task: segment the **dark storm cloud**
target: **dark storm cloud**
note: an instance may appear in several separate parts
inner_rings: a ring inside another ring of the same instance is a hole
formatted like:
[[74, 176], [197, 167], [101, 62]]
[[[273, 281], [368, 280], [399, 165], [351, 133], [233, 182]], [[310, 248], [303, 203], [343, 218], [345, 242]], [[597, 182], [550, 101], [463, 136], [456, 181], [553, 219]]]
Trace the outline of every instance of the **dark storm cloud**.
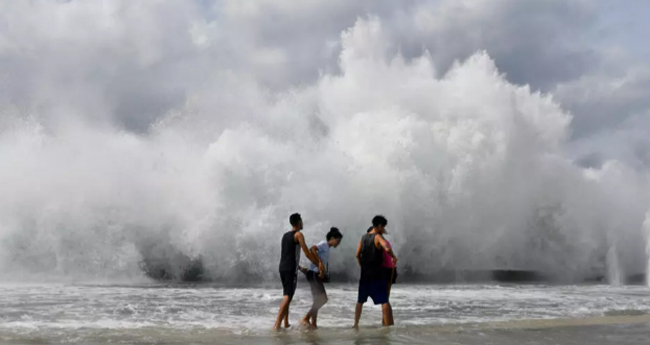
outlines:
[[572, 111], [575, 115], [573, 123], [573, 138], [579, 139], [601, 131], [616, 129], [629, 118], [639, 115], [650, 109], [650, 75], [645, 76], [639, 72], [632, 72], [636, 74], [628, 77], [603, 76], [599, 78], [590, 78], [574, 85], [560, 85], [556, 93], [564, 106]]
[[421, 53], [422, 48], [428, 49], [443, 70], [449, 67], [454, 60], [464, 59], [478, 50], [485, 50], [494, 58], [499, 69], [507, 75], [510, 81], [520, 84], [529, 84], [534, 88], [546, 89], [556, 83], [574, 78], [583, 74], [598, 62], [598, 57], [584, 40], [585, 33], [595, 20], [594, 10], [589, 4], [581, 1], [572, 2], [562, 1], [524, 1], [503, 0], [499, 1], [468, 1], [433, 3], [425, 3], [411, 9], [412, 16], [402, 17], [404, 32], [398, 33], [398, 40], [409, 55], [416, 56]]
[[495, 59], [498, 66], [515, 83], [530, 84], [535, 88], [546, 88], [555, 83], [576, 78], [598, 63], [598, 57], [585, 40], [585, 34], [595, 21], [594, 7], [583, 1], [527, 1], [499, 0], [495, 1], [346, 1], [312, 2], [305, 4], [283, 1], [262, 1], [239, 6], [216, 3], [212, 10], [217, 13], [217, 29], [232, 34], [222, 42], [235, 54], [252, 52], [242, 48], [247, 46], [278, 49], [286, 60], [271, 65], [284, 73], [274, 73], [273, 69], [261, 72], [269, 76], [265, 81], [276, 86], [312, 81], [322, 69], [336, 69], [337, 49], [328, 48], [328, 43], [336, 43], [341, 31], [353, 25], [357, 19], [373, 15], [379, 18], [386, 33], [392, 39], [394, 47], [407, 57], [419, 57], [425, 49], [431, 53], [439, 67], [444, 71], [456, 60], [467, 58], [478, 50], [486, 50]]
[[3, 103], [32, 104], [40, 104], [51, 109], [89, 118], [109, 117], [134, 130], [145, 130], [152, 119], [184, 99], [185, 86], [195, 83], [196, 73], [182, 69], [193, 61], [191, 57], [183, 62], [193, 48], [186, 39], [189, 19], [195, 16], [195, 10], [177, 1], [139, 6], [129, 2], [119, 1], [103, 6], [80, 1], [60, 2], [49, 1], [37, 2], [19, 2], [1, 1], [0, 29], [0, 73], [3, 78], [1, 99]]
[[[345, 1], [341, 0], [299, 2], [291, 0], [241, 1], [237, 0], [140, 2], [116, 0], [99, 5], [77, 0], [64, 2], [56, 1], [23, 2], [0, 0], [0, 100], [3, 104], [25, 108], [51, 109], [52, 114], [69, 113], [91, 120], [104, 121], [135, 132], [146, 132], [152, 123], [170, 111], [181, 107], [192, 94], [211, 83], [215, 74], [230, 73], [251, 79], [263, 87], [276, 91], [311, 83], [322, 73], [337, 73], [341, 32], [352, 26], [359, 18], [378, 17], [395, 53], [400, 52], [408, 58], [417, 57], [427, 49], [442, 73], [456, 60], [463, 60], [478, 50], [486, 50], [511, 83], [530, 84], [533, 89], [551, 93], [575, 116], [572, 124], [573, 140], [579, 140], [622, 128], [628, 118], [645, 114], [650, 106], [650, 77], [644, 73], [648, 63], [632, 59], [619, 60], [610, 53], [612, 42], [624, 41], [620, 37], [643, 37], [639, 34], [646, 26], [637, 17], [639, 2], [632, 6], [619, 5], [615, 12], [602, 1], [534, 0]], [[577, 156], [609, 157], [598, 145], [588, 145], [592, 149]], [[626, 145], [631, 152], [647, 152], [642, 144]], [[619, 23], [630, 23], [626, 18], [637, 18], [631, 29]]]
[[[68, 106], [73, 105], [84, 113], [98, 112], [92, 107], [100, 100], [106, 105], [103, 110], [128, 128], [141, 131], [167, 110], [179, 105], [192, 87], [199, 87], [204, 77], [217, 69], [225, 68], [250, 74], [268, 87], [283, 89], [292, 85], [312, 82], [320, 72], [337, 71], [338, 43], [340, 32], [353, 25], [359, 17], [378, 16], [395, 46], [407, 55], [418, 56], [427, 48], [444, 69], [456, 59], [464, 59], [477, 50], [485, 49], [496, 58], [497, 64], [513, 81], [540, 87], [578, 75], [586, 68], [589, 55], [584, 49], [568, 46], [565, 41], [573, 39], [591, 19], [589, 9], [580, 2], [550, 1], [459, 1], [322, 1], [298, 2], [285, 0], [248, 2], [232, 1], [175, 1], [139, 4], [118, 0], [108, 10], [75, 1], [65, 3], [47, 2], [14, 6], [5, 0], [4, 22], [3, 38], [14, 45], [31, 45], [32, 53], [27, 57], [24, 49], [0, 50], [6, 69], [3, 74], [11, 76], [9, 84], [19, 86], [8, 91], [17, 99], [32, 98], [39, 93], [34, 91], [47, 85], [59, 91], [54, 98], [63, 98]], [[188, 32], [203, 22], [208, 46], [198, 50]], [[79, 92], [76, 88], [86, 89], [86, 99], [74, 99]], [[54, 32], [49, 32], [49, 25], [56, 25]], [[68, 97], [63, 89], [74, 90]]]

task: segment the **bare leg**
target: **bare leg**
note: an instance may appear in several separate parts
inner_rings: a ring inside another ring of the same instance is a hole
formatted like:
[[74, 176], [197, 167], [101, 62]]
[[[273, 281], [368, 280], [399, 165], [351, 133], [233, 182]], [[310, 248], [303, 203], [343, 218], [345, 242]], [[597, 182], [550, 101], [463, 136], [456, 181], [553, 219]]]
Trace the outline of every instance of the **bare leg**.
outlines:
[[363, 304], [359, 303], [357, 303], [355, 311], [355, 317], [354, 328], [358, 328], [359, 326], [359, 322], [363, 307]]
[[[384, 308], [382, 305], [382, 326], [388, 326], [390, 325], [386, 324], [386, 318], [384, 317], [385, 313], [384, 312]], [[390, 299], [391, 286], [390, 282], [388, 285], [388, 296]], [[390, 310], [391, 320], [392, 318], [392, 307], [388, 302], [388, 307]], [[389, 324], [392, 325], [392, 324], [393, 323]]]
[[283, 300], [281, 304], [275, 324], [273, 329], [277, 330], [278, 329], [280, 328], [281, 323], [283, 319], [288, 318], [289, 305], [292, 299], [288, 296], [284, 296]]
[[391, 303], [386, 303], [382, 305], [382, 312], [383, 316], [382, 325], [385, 326], [390, 326], [394, 325], [394, 322], [392, 312], [392, 308], [390, 304]]
[[[307, 313], [301, 321], [301, 324], [304, 325], [310, 325], [310, 320], [312, 313], [313, 305], [312, 307]], [[314, 303], [315, 305], [315, 302]]]
[[284, 328], [288, 328], [290, 327], [289, 320], [289, 313], [290, 305], [288, 305], [287, 308], [286, 313], [284, 319]]
[[317, 329], [317, 315], [320, 308], [327, 303], [328, 299], [326, 294], [322, 294], [315, 297], [311, 308], [302, 320], [302, 324], [309, 325], [311, 320], [311, 326]]
[[315, 323], [315, 321], [311, 321], [311, 320], [315, 320], [315, 313], [311, 311], [309, 311], [301, 321], [301, 324], [304, 326], [311, 328], [315, 328], [317, 327]]
[[318, 311], [315, 311], [312, 315], [311, 320], [312, 320], [311, 322], [312, 326], [316, 329], [317, 327], [317, 323]]
[[[389, 311], [391, 323], [389, 324], [386, 323], [386, 317], [383, 317], [387, 314], [384, 312], [384, 308], [382, 305], [382, 314], [383, 312], [382, 321], [382, 326], [388, 326], [393, 325], [392, 308], [392, 306], [388, 303], [387, 302]], [[390, 296], [392, 284], [395, 272], [395, 268], [393, 268], [392, 267], [390, 280], [388, 282], [388, 300], [390, 300]]]

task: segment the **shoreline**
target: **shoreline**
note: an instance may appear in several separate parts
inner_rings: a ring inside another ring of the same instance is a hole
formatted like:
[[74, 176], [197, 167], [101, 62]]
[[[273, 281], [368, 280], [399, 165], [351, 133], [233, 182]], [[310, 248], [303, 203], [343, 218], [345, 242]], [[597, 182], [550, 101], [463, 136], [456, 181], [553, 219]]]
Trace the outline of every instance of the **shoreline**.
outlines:
[[114, 329], [108, 328], [87, 329], [80, 334], [70, 334], [84, 329], [71, 331], [63, 330], [46, 336], [42, 334], [9, 333], [0, 329], [0, 344], [31, 343], [68, 343], [73, 338], [79, 343], [127, 342], [150, 343], [188, 343], [251, 344], [263, 344], [273, 339], [290, 343], [297, 341], [320, 341], [337, 343], [361, 339], [392, 338], [401, 338], [406, 337], [419, 339], [444, 338], [457, 336], [464, 337], [480, 334], [484, 335], [502, 331], [553, 330], [567, 329], [586, 330], [605, 326], [650, 324], [650, 314], [638, 315], [611, 315], [577, 318], [531, 319], [448, 324], [444, 325], [397, 325], [391, 328], [385, 328], [378, 326], [362, 327], [358, 330], [354, 330], [350, 327], [323, 327], [316, 330], [307, 330], [295, 326], [291, 329], [279, 331], [265, 330], [249, 331], [220, 328], [179, 329], [170, 327], [146, 327], [135, 329]]

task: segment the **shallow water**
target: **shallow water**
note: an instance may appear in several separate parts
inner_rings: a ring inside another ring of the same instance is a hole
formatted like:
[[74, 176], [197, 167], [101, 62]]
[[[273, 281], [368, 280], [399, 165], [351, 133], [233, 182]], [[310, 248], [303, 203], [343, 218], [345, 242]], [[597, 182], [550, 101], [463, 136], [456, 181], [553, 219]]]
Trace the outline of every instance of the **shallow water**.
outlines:
[[[0, 343], [190, 343], [247, 344], [284, 344], [303, 343], [326, 344], [417, 344], [421, 343], [468, 344], [650, 344], [650, 303], [650, 289], [640, 286], [598, 286], [396, 285], [391, 296], [397, 326], [389, 330], [379, 328], [380, 308], [366, 304], [359, 332], [351, 331], [356, 293], [355, 285], [328, 285], [330, 301], [319, 314], [319, 331], [307, 331], [295, 326], [289, 330], [276, 333], [270, 331], [281, 299], [278, 287], [257, 287], [233, 288], [205, 285], [193, 286], [145, 285], [42, 285], [0, 285]], [[309, 307], [312, 298], [302, 281], [291, 308], [291, 322], [296, 323]]]

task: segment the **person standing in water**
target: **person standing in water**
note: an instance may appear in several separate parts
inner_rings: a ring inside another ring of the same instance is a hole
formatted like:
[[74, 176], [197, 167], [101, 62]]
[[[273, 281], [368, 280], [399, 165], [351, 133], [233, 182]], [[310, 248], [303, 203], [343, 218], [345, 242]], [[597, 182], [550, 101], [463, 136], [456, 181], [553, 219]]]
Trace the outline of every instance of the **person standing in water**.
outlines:
[[[388, 287], [387, 292], [388, 290], [388, 299], [390, 302], [390, 297], [392, 285], [396, 282], [397, 275], [397, 271], [396, 266], [392, 258], [386, 251], [382, 251], [383, 253], [382, 271], [383, 271], [384, 278]], [[388, 247], [392, 250], [392, 246], [390, 242], [384, 236], [384, 240], [385, 240]], [[374, 228], [372, 225], [367, 231], [369, 234]], [[382, 322], [383, 325], [383, 319]]]
[[373, 229], [362, 237], [358, 246], [356, 255], [358, 263], [361, 267], [361, 274], [359, 282], [358, 297], [355, 313], [355, 318], [354, 327], [358, 328], [359, 321], [363, 308], [363, 304], [368, 301], [368, 297], [372, 298], [375, 305], [382, 305], [382, 324], [385, 326], [392, 326], [394, 322], [392, 314], [392, 308], [388, 299], [388, 287], [387, 282], [382, 265], [383, 265], [384, 252], [390, 256], [394, 265], [398, 260], [396, 256], [387, 244], [382, 235], [386, 233], [387, 219], [379, 214], [372, 219]]
[[279, 329], [283, 319], [285, 328], [290, 327], [289, 320], [289, 308], [297, 286], [297, 275], [299, 267], [300, 257], [300, 250], [302, 249], [306, 256], [313, 264], [318, 265], [318, 270], [324, 275], [324, 268], [317, 255], [312, 255], [305, 243], [304, 237], [301, 231], [303, 228], [303, 222], [300, 214], [296, 213], [290, 216], [290, 223], [293, 229], [284, 234], [281, 241], [281, 258], [279, 268], [283, 289], [283, 298], [274, 327], [275, 330]]
[[313, 301], [312, 307], [302, 320], [302, 325], [310, 325], [314, 328], [317, 328], [317, 318], [319, 310], [328, 300], [324, 285], [323, 283], [329, 281], [328, 265], [330, 254], [330, 248], [336, 248], [341, 242], [343, 236], [336, 227], [332, 227], [326, 236], [326, 240], [322, 241], [311, 248], [311, 253], [319, 258], [320, 264], [326, 267], [325, 275], [320, 274], [318, 266], [312, 263], [308, 269], [302, 269], [306, 275], [307, 279], [310, 284]]
[[[383, 251], [383, 261], [382, 265], [384, 273], [385, 278], [387, 282], [388, 288], [388, 294], [390, 299], [390, 293], [392, 285], [396, 283], [397, 273], [396, 266], [393, 261], [391, 256], [385, 251]], [[389, 240], [383, 237], [388, 247], [392, 250], [392, 246]], [[375, 228], [372, 226], [368, 228], [367, 233], [369, 233]]]
[[[382, 265], [386, 282], [388, 286], [388, 297], [390, 300], [390, 296], [392, 285], [396, 283], [397, 274], [396, 263], [388, 252], [383, 251], [383, 261]], [[392, 245], [388, 240], [384, 238], [387, 246], [392, 252], [393, 250]]]

